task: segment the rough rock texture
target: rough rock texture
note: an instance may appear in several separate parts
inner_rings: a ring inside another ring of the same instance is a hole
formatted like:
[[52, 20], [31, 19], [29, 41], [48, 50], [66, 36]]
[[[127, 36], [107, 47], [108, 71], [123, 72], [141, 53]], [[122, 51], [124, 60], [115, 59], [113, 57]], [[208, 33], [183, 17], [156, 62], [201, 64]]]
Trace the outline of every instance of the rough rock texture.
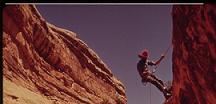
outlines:
[[173, 6], [172, 14], [173, 18], [173, 77], [173, 96], [169, 100], [167, 104], [216, 104], [216, 5], [208, 4], [204, 5], [184, 6]]
[[3, 10], [3, 100], [4, 104], [125, 104], [126, 102], [125, 90], [123, 84], [115, 78], [109, 69], [91, 49], [72, 32], [64, 29], [58, 28], [46, 22], [41, 16], [33, 5], [16, 5], [12, 6], [6, 6]]

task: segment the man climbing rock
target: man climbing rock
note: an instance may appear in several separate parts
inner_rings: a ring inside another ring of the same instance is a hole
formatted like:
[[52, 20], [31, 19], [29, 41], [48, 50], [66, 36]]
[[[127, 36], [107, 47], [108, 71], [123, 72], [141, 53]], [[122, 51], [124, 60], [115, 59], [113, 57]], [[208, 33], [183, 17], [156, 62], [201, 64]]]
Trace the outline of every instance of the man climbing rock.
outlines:
[[149, 50], [145, 49], [138, 55], [140, 59], [138, 63], [137, 64], [137, 69], [142, 79], [142, 82], [145, 83], [149, 82], [156, 86], [161, 92], [163, 92], [164, 95], [167, 100], [171, 95], [170, 91], [165, 85], [162, 80], [158, 79], [154, 74], [153, 76], [153, 73], [149, 70], [148, 69], [149, 64], [150, 66], [154, 66], [158, 65], [165, 56], [162, 54], [160, 59], [159, 60], [155, 62], [153, 61], [149, 61], [148, 58], [149, 54], [148, 56], [148, 51]]

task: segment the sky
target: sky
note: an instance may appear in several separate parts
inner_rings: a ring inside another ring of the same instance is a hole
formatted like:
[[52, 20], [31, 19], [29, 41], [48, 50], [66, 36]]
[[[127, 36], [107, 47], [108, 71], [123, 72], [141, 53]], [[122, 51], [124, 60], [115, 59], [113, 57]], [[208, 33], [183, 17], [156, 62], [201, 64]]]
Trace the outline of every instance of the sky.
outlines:
[[[161, 54], [165, 52], [168, 47], [170, 46], [172, 37], [172, 28], [171, 5], [104, 5], [99, 5], [36, 5], [39, 11], [45, 20], [54, 25], [61, 28], [67, 29], [76, 33], [80, 39], [84, 41], [89, 47], [95, 51], [98, 55], [111, 70], [114, 75], [123, 83], [125, 87], [128, 104], [162, 104], [165, 99], [162, 94], [155, 86], [148, 84], [145, 86], [141, 83], [141, 79], [136, 68], [136, 65], [139, 60], [138, 55], [144, 48], [148, 49], [150, 54], [149, 59], [153, 61], [159, 59]], [[155, 75], [159, 78], [166, 82], [172, 80], [172, 47], [170, 49], [156, 70]]]

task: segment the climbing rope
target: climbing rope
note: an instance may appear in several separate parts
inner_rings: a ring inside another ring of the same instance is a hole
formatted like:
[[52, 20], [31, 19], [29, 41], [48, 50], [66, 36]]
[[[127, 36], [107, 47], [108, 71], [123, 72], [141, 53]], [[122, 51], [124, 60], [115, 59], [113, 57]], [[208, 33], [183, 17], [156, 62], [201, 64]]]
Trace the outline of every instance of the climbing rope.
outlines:
[[150, 104], [151, 104], [151, 84], [149, 84], [150, 86]]
[[[165, 57], [166, 55], [167, 54], [169, 50], [172, 45], [171, 43], [169, 46], [163, 54]], [[156, 70], [159, 65], [159, 64], [155, 66], [151, 72], [151, 73], [155, 73]], [[151, 84], [149, 84], [150, 86], [149, 91], [150, 89], [150, 95], [149, 93], [150, 97], [150, 104], [151, 104], [151, 92], [152, 94], [151, 89]]]
[[[163, 54], [165, 57], [166, 55], [167, 54], [169, 50], [172, 45], [172, 43], [171, 43]], [[160, 64], [159, 64], [154, 67], [152, 72], [154, 73]]]
[[172, 45], [172, 42], [167, 49], [164, 54], [164, 57], [168, 52], [169, 50]]

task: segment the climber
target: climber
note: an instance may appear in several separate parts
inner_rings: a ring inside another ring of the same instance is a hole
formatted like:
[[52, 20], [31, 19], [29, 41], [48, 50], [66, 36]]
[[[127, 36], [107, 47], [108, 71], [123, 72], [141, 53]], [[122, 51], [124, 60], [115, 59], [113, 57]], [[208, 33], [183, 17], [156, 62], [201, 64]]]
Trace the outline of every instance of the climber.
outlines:
[[148, 60], [148, 50], [146, 49], [144, 49], [138, 56], [140, 59], [138, 63], [137, 64], [137, 69], [142, 79], [142, 82], [145, 83], [149, 82], [156, 86], [162, 93], [163, 91], [163, 93], [165, 97], [165, 98], [169, 98], [171, 95], [170, 91], [165, 85], [162, 80], [158, 79], [154, 74], [153, 76], [153, 73], [149, 70], [148, 69], [149, 64], [150, 66], [154, 66], [158, 65], [165, 56], [163, 55], [165, 54], [162, 54], [160, 59], [157, 61], [156, 62]]

